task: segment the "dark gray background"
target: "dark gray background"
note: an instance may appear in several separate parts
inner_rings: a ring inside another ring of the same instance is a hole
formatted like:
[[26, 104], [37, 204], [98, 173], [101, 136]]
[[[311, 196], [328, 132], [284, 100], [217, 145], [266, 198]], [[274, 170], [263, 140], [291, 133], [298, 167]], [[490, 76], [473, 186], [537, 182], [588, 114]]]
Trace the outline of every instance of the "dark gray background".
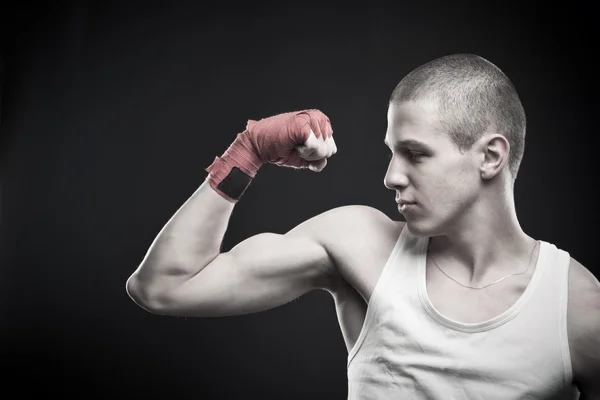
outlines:
[[266, 165], [235, 209], [222, 247], [226, 251], [245, 238], [266, 231], [282, 233], [318, 213], [346, 204], [367, 204], [399, 220], [392, 193], [382, 185], [388, 161], [384, 143], [387, 101], [396, 83], [413, 68], [436, 57], [457, 52], [477, 53], [495, 63], [515, 82], [528, 115], [528, 129], [525, 156], [516, 185], [516, 204], [521, 224], [528, 234], [566, 250], [597, 276], [595, 195], [597, 156], [598, 77], [593, 59], [598, 40], [590, 7], [571, 2], [552, 8], [502, 3], [437, 5], [432, 3], [371, 1], [350, 6], [320, 6], [306, 2], [219, 6], [197, 2], [84, 2], [22, 3], [16, 8], [1, 10], [2, 224], [0, 319], [3, 388], [92, 399], [132, 395], [138, 398], [161, 394], [171, 399], [346, 398], [346, 350], [336, 319], [333, 301], [326, 292], [312, 292], [278, 309], [234, 318], [192, 319], [153, 316], [137, 307], [124, 292], [126, 279], [139, 264], [159, 230], [205, 179], [204, 169], [225, 150], [249, 120], [298, 109], [319, 108], [331, 118], [339, 151], [321, 174]]

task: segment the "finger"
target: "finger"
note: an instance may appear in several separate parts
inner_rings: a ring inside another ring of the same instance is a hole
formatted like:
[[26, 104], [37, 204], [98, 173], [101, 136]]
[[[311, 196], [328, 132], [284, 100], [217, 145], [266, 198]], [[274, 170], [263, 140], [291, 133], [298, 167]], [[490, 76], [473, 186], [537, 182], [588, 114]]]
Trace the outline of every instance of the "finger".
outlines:
[[296, 150], [301, 156], [307, 160], [314, 161], [323, 158], [327, 155], [327, 146], [325, 140], [321, 138], [316, 137], [315, 133], [311, 130], [308, 138], [302, 146], [296, 146]]
[[311, 124], [311, 128], [314, 132], [317, 137], [317, 138], [321, 138], [325, 139], [325, 133], [322, 129], [319, 116], [313, 113], [309, 113], [311, 121], [310, 126]]
[[326, 148], [327, 150], [326, 154], [326, 158], [328, 158], [335, 154], [335, 143], [332, 136], [329, 136], [325, 141]]
[[331, 137], [333, 135], [333, 131], [331, 123], [328, 117], [323, 114], [323, 120], [322, 118], [323, 124], [322, 130], [323, 134], [327, 137]]
[[301, 157], [297, 152], [293, 152], [289, 155], [290, 156], [276, 162], [275, 163], [276, 165], [294, 168], [298, 169], [305, 168], [309, 168], [309, 162]]
[[312, 117], [318, 122], [320, 129], [321, 134], [326, 138], [332, 135], [333, 132], [330, 120], [323, 112], [317, 109], [313, 109], [311, 112]]
[[297, 144], [304, 144], [312, 130], [311, 127], [311, 119], [310, 115], [306, 112], [301, 112], [294, 116], [296, 117], [291, 118], [292, 122], [287, 126], [288, 130], [287, 135]]
[[304, 121], [308, 120], [307, 122], [310, 128], [317, 138], [323, 137], [321, 127], [319, 123], [319, 118], [315, 115], [314, 110], [306, 110], [301, 112], [297, 116], [297, 121], [302, 121], [301, 124], [304, 130], [306, 128]]
[[309, 163], [309, 169], [315, 172], [319, 172], [323, 170], [327, 164], [327, 160], [328, 159], [325, 158], [315, 161]]

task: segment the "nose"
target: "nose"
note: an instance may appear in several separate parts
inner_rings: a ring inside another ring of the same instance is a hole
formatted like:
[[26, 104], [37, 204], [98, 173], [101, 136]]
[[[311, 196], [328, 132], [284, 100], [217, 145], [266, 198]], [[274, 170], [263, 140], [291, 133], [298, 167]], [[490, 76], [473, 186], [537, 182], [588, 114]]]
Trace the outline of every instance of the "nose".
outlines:
[[402, 165], [402, 161], [398, 160], [393, 157], [388, 166], [386, 174], [384, 178], [384, 185], [389, 189], [395, 191], [399, 189], [401, 190], [408, 186], [409, 180], [407, 175]]

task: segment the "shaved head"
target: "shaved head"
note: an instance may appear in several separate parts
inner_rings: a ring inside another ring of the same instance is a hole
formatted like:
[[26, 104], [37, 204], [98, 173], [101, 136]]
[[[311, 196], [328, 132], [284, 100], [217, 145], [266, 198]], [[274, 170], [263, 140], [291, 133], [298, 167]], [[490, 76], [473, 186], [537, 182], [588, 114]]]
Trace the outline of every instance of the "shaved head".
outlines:
[[502, 134], [508, 140], [510, 147], [508, 167], [512, 177], [515, 181], [524, 152], [525, 142], [526, 120], [525, 112], [515, 88], [507, 76], [496, 66], [482, 57], [471, 54], [455, 54], [438, 58], [416, 68], [401, 80], [394, 90], [390, 98], [390, 103], [398, 104], [406, 101], [435, 100], [439, 107], [439, 117], [437, 123], [440, 130], [447, 134], [460, 151], [467, 151], [485, 132]]

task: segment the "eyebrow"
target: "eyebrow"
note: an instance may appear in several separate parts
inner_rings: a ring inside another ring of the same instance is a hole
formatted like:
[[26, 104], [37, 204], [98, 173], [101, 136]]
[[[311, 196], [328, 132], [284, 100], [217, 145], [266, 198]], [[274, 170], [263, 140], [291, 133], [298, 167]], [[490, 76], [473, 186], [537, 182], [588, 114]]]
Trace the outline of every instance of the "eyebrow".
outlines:
[[[414, 139], [403, 139], [398, 142], [398, 146], [401, 147], [406, 147], [410, 146], [423, 150], [427, 151], [431, 151], [431, 149], [429, 146], [422, 142], [418, 141]], [[383, 142], [387, 145], [386, 146], [390, 147], [386, 137], [385, 141]]]

